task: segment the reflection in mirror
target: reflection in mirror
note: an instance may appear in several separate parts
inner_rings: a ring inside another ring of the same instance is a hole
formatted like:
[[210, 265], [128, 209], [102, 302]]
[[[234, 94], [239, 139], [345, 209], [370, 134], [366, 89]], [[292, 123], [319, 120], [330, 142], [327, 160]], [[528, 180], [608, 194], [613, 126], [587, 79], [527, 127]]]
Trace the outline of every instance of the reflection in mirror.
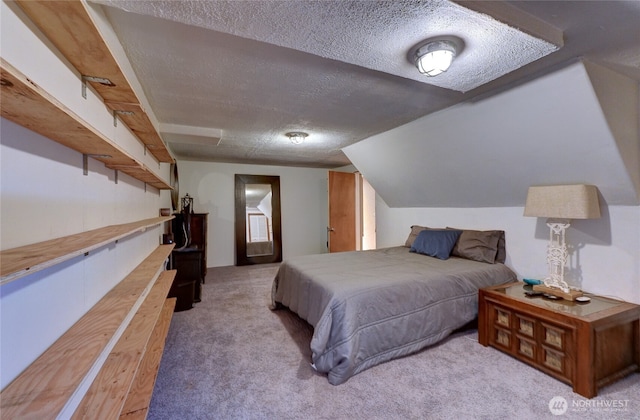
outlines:
[[241, 265], [280, 262], [282, 258], [280, 223], [280, 189], [278, 176], [242, 175], [236, 174], [235, 179], [236, 218], [235, 222], [236, 234], [236, 257], [237, 265]]
[[272, 223], [271, 219], [272, 211], [272, 193], [270, 184], [245, 184], [246, 231], [246, 240], [247, 244], [246, 251], [247, 256], [269, 255], [273, 255], [272, 228]]

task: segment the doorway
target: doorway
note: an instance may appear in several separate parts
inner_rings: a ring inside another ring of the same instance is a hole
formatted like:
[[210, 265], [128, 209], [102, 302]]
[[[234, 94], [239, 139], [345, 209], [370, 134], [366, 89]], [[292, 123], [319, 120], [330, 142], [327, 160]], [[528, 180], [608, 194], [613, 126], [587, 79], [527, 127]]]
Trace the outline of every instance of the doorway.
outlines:
[[346, 172], [328, 171], [329, 207], [329, 218], [327, 230], [327, 245], [329, 252], [339, 252], [372, 249], [376, 248], [375, 229], [375, 192], [372, 187], [359, 172], [352, 173]]

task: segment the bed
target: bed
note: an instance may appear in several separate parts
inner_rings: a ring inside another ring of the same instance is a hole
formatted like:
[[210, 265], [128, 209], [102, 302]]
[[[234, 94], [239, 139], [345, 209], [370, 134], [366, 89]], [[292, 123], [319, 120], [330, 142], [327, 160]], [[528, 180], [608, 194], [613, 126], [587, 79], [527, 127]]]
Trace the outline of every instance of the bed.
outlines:
[[[312, 368], [327, 374], [329, 383], [336, 385], [343, 383], [355, 374], [386, 361], [410, 354], [441, 341], [455, 330], [474, 320], [477, 315], [477, 293], [479, 288], [516, 281], [516, 275], [504, 265], [504, 231], [477, 231], [461, 230], [446, 258], [430, 255], [417, 245], [422, 237], [433, 236], [446, 230], [412, 226], [411, 233], [404, 246], [372, 250], [302, 256], [289, 259], [281, 264], [272, 284], [272, 310], [285, 306], [308, 322], [314, 330], [311, 342]], [[491, 232], [491, 241], [477, 241], [478, 236], [489, 237], [485, 232]]]

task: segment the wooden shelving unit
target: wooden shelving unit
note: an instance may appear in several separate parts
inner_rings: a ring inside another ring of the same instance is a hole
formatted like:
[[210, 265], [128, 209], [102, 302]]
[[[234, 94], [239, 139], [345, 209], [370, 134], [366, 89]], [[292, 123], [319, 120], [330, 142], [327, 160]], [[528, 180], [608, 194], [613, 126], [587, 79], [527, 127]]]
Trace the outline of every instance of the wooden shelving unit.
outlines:
[[[119, 117], [141, 141], [158, 161], [171, 163], [175, 162], [148, 116], [105, 41], [94, 23], [85, 3], [79, 0], [49, 1], [20, 0], [16, 1], [25, 13], [58, 49], [65, 57], [87, 80], [103, 99], [104, 103]], [[91, 78], [107, 79], [109, 83], [91, 81]]]
[[144, 418], [150, 399], [171, 316], [176, 299], [165, 299], [175, 276], [175, 270], [164, 271], [164, 264], [175, 245], [159, 246], [124, 279], [108, 293], [35, 361], [0, 393], [1, 415], [7, 418], [114, 418], [130, 414], [135, 418]]
[[169, 184], [143, 164], [137, 160], [122, 148], [96, 130], [62, 103], [41, 88], [16, 69], [2, 58], [0, 62], [0, 90], [2, 97], [0, 108], [3, 117], [57, 142], [104, 163], [106, 167], [125, 173], [158, 189], [172, 189]]
[[[176, 274], [175, 270], [165, 271], [166, 263], [174, 244], [159, 246], [82, 317], [0, 393], [0, 413], [8, 418], [145, 418], [176, 300], [166, 298]], [[57, 1], [20, 1], [16, 2], [82, 76], [82, 87], [90, 83], [113, 114], [114, 122], [122, 121], [140, 140], [158, 162], [175, 162], [94, 23], [85, 0]], [[6, 61], [0, 57], [0, 112], [3, 117], [82, 154], [85, 173], [89, 156], [115, 171], [124, 173], [157, 189], [172, 190], [171, 186], [128, 152], [96, 129]], [[171, 220], [174, 215], [109, 226], [7, 250], [0, 251], [0, 285], [88, 253], [118, 240]]]
[[7, 250], [0, 251], [0, 285], [11, 282], [24, 276], [52, 266], [89, 252], [107, 244], [135, 233], [143, 231], [150, 227], [157, 226], [174, 218], [174, 216], [166, 216], [147, 219], [130, 223], [109, 226], [72, 235]]

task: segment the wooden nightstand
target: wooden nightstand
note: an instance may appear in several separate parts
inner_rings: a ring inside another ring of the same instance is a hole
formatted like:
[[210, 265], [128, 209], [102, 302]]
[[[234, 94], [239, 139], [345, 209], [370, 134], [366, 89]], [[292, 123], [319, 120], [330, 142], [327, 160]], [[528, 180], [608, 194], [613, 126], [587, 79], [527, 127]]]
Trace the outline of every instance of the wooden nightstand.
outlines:
[[524, 293], [528, 287], [519, 282], [506, 285], [489, 287], [479, 290], [478, 340], [480, 344], [498, 349], [552, 376], [573, 386], [573, 391], [588, 398], [596, 396], [599, 389], [635, 371], [640, 371], [640, 306], [633, 304], [588, 294], [591, 300], [588, 304], [561, 300], [553, 301], [543, 297], [526, 297]]

